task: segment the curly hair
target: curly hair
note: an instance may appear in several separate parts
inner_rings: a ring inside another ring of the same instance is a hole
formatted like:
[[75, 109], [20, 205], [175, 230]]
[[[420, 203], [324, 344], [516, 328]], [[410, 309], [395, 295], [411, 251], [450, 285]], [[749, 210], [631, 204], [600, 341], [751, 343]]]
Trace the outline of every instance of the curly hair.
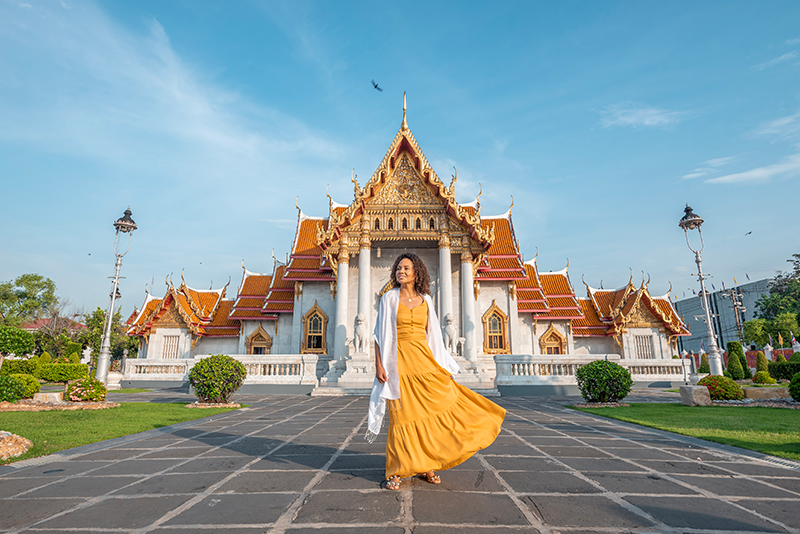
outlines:
[[424, 262], [418, 255], [411, 253], [402, 253], [394, 262], [391, 273], [392, 288], [401, 287], [396, 278], [396, 273], [399, 263], [404, 259], [408, 259], [412, 262], [415, 276], [414, 288], [417, 293], [421, 295], [430, 295], [430, 275]]

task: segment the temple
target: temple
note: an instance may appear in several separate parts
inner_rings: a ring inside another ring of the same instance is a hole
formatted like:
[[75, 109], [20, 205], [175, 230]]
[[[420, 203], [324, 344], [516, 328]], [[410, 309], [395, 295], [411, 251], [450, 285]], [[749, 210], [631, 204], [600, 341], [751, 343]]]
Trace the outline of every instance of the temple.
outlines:
[[576, 367], [595, 359], [610, 359], [628, 367], [638, 382], [668, 384], [686, 379], [685, 361], [671, 358], [677, 353], [676, 338], [690, 334], [667, 296], [651, 296], [646, 280], [614, 290], [596, 289], [585, 284], [586, 297], [577, 296], [567, 267], [557, 272], [539, 272], [536, 257], [526, 262], [514, 233], [512, 206], [503, 214], [488, 216], [481, 213], [480, 194], [473, 202], [461, 204], [455, 200], [456, 174], [445, 184], [428, 162], [407, 124], [405, 101], [402, 124], [374, 174], [362, 187], [353, 176], [354, 197], [348, 205], [335, 202], [329, 195], [329, 213], [314, 218], [298, 209], [295, 237], [286, 264], [274, 259], [270, 273], [243, 271], [235, 298], [227, 298], [228, 288], [201, 290], [188, 287], [182, 277], [178, 288], [169, 277], [166, 292], [160, 299], [148, 294], [142, 307], [129, 319], [129, 334], [141, 337], [138, 359], [129, 361], [123, 380], [130, 385], [184, 382], [194, 361], [209, 354], [229, 354], [242, 361], [249, 372], [245, 387], [311, 393], [315, 395], [363, 394], [371, 386], [374, 374], [374, 349], [371, 337], [380, 297], [386, 291], [393, 259], [406, 250], [422, 257], [430, 271], [432, 296], [447, 345], [462, 369], [455, 379], [486, 394], [556, 393], [574, 388]]

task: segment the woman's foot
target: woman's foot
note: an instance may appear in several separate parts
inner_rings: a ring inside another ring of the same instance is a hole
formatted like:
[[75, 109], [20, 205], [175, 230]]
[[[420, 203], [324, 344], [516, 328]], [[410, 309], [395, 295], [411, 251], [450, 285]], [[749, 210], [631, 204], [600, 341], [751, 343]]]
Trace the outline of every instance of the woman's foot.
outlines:
[[400, 478], [395, 475], [388, 478], [385, 483], [386, 489], [393, 490], [399, 490], [400, 488]]
[[424, 480], [432, 484], [440, 484], [441, 482], [439, 475], [435, 474], [434, 471], [429, 471], [426, 473], [420, 473], [418, 476]]

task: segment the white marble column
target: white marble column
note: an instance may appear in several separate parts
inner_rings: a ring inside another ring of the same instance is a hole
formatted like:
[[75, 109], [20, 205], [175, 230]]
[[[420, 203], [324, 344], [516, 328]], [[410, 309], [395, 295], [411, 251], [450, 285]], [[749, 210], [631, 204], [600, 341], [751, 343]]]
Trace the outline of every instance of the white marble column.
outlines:
[[439, 286], [440, 308], [439, 313], [440, 323], [444, 325], [444, 318], [448, 313], [453, 314], [452, 274], [450, 241], [448, 235], [444, 234], [440, 237], [439, 244]]
[[341, 245], [339, 250], [337, 274], [336, 285], [336, 310], [334, 340], [334, 356], [335, 360], [345, 360], [348, 355], [348, 348], [346, 343], [347, 337], [348, 318], [347, 314], [348, 302], [349, 254], [347, 246]]
[[[371, 287], [371, 254], [370, 241], [368, 236], [362, 235], [360, 242], [359, 258], [358, 289], [358, 313], [363, 315], [367, 328], [367, 332], [371, 334], [374, 326], [371, 320], [371, 313], [373, 306], [372, 300], [373, 298]], [[371, 347], [372, 343], [368, 343], [368, 347]], [[371, 349], [366, 352], [371, 352]]]
[[477, 352], [475, 342], [477, 328], [475, 310], [475, 300], [473, 284], [473, 263], [471, 251], [467, 250], [461, 253], [462, 312], [463, 336], [465, 338], [464, 353], [465, 358], [471, 362], [477, 362]]

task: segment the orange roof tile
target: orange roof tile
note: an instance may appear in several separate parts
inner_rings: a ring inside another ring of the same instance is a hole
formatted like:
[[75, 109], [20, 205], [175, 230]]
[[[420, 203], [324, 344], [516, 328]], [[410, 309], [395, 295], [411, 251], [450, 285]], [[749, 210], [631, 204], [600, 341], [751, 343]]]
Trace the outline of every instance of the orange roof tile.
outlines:
[[555, 295], [569, 295], [574, 296], [574, 292], [568, 279], [567, 274], [563, 271], [556, 273], [539, 273], [539, 278], [544, 292], [546, 296]]
[[531, 302], [518, 300], [517, 303], [518, 311], [531, 312], [536, 312], [547, 311], [547, 304], [543, 301], [535, 301]]
[[242, 287], [239, 292], [239, 296], [265, 296], [269, 288], [272, 277], [271, 275], [250, 275], [245, 278]]

